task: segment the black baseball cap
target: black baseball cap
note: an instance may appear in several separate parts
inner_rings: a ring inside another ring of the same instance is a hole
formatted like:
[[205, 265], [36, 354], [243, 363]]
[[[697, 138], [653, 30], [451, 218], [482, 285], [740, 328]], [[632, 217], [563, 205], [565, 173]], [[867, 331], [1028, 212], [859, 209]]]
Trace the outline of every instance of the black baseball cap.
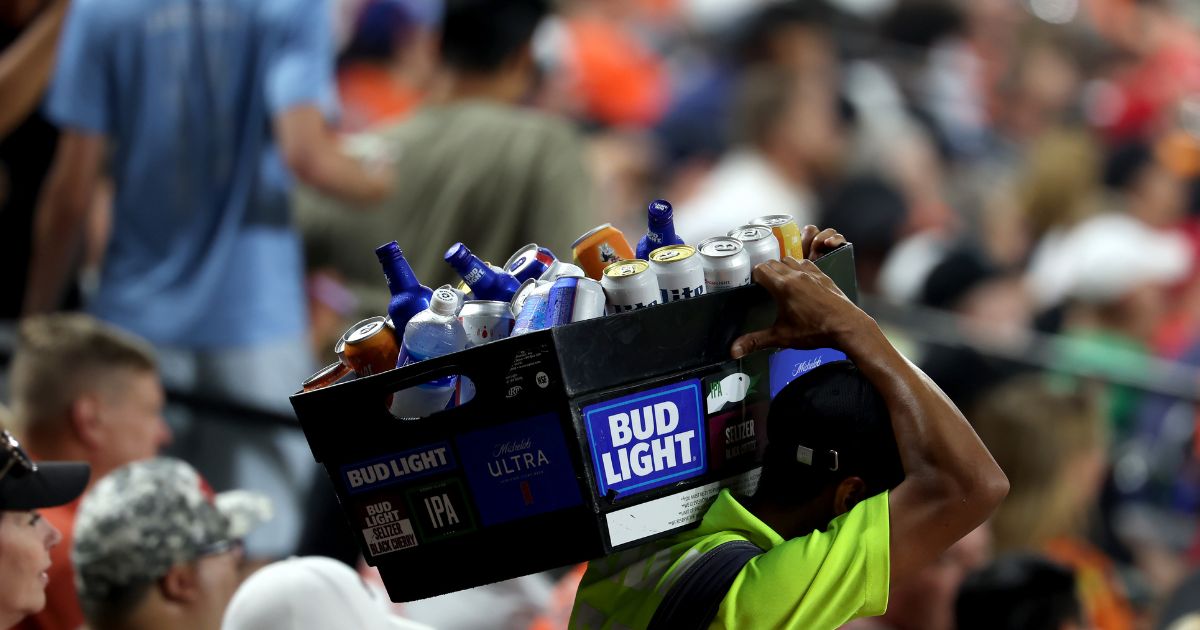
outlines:
[[0, 510], [11, 511], [31, 510], [57, 506], [71, 502], [83, 492], [90, 476], [90, 465], [82, 462], [33, 462], [10, 432], [0, 430]]
[[768, 442], [766, 458], [773, 468], [836, 479], [851, 476], [860, 476], [873, 494], [894, 487], [903, 480], [904, 475], [887, 407], [879, 392], [850, 361], [836, 361], [818, 367], [798, 377], [782, 389], [772, 401], [768, 415]]

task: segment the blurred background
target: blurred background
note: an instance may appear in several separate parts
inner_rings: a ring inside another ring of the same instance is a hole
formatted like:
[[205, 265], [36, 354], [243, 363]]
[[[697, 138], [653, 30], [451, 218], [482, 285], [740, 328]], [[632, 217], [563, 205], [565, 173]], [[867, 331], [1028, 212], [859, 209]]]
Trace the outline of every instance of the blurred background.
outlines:
[[[386, 312], [389, 290], [371, 249], [395, 238], [424, 285], [455, 280], [440, 256], [456, 240], [498, 265], [523, 243], [538, 242], [566, 259], [575, 236], [608, 221], [634, 243], [646, 231], [646, 203], [659, 197], [673, 202], [677, 229], [689, 244], [772, 213], [839, 230], [855, 245], [863, 306], [966, 413], [1012, 481], [1012, 494], [991, 523], [906, 592], [893, 592], [890, 616], [860, 627], [951, 628], [958, 585], [1000, 554], [1033, 551], [1072, 569], [1090, 628], [1163, 628], [1200, 608], [1200, 437], [1196, 432], [1200, 374], [1200, 3], [1181, 0], [558, 0], [524, 43], [519, 11], [507, 36], [485, 38], [478, 23], [443, 38], [443, 0], [339, 0], [308, 3], [287, 70], [245, 71], [264, 53], [208, 46], [203, 65], [131, 72], [128, 50], [92, 48], [123, 30], [171, 24], [171, 13], [123, 25], [86, 2], [5, 0], [0, 21], [0, 367], [12, 360], [21, 313], [83, 309], [149, 340], [158, 350], [174, 441], [167, 448], [193, 462], [219, 487], [258, 475], [210, 451], [257, 443], [290, 481], [271, 488], [292, 518], [259, 549], [265, 558], [301, 551], [346, 555], [312, 527], [334, 508], [308, 497], [327, 494], [286, 401], [307, 375], [333, 360], [333, 341], [356, 320]], [[206, 144], [166, 124], [147, 134], [165, 102], [151, 96], [156, 88], [188, 95], [199, 83], [207, 97], [181, 99], [192, 120], [221, 140]], [[253, 90], [265, 85], [262, 124], [239, 126], [224, 119], [235, 90]], [[227, 209], [233, 195], [250, 207], [226, 222], [196, 220], [205, 203]], [[219, 196], [188, 188], [155, 192], [196, 167]], [[289, 239], [283, 247], [215, 236], [230, 231], [260, 236], [264, 225]], [[316, 128], [285, 119], [289, 104], [311, 103], [320, 114]], [[61, 286], [26, 286], [49, 261], [61, 262]], [[266, 172], [246, 189], [224, 183], [230, 168]], [[265, 161], [225, 163], [259, 137]], [[157, 141], [182, 159], [141, 163]], [[178, 251], [148, 253], [162, 229]], [[153, 318], [127, 314], [131, 304], [153, 304]], [[199, 259], [216, 274], [174, 270]], [[308, 159], [313, 154], [345, 156], [345, 163]], [[248, 314], [231, 305], [263, 301]], [[219, 4], [162, 1], [178, 8]], [[53, 216], [76, 216], [69, 231]]]

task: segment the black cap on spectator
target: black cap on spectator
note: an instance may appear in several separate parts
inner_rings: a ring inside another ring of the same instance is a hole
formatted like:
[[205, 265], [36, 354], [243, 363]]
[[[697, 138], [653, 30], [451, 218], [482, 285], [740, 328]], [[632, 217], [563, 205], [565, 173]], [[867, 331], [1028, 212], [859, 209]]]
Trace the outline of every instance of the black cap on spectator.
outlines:
[[848, 180], [832, 193], [825, 205], [820, 224], [834, 226], [854, 245], [858, 256], [882, 258], [895, 244], [907, 219], [908, 207], [902, 195], [890, 184], [875, 176], [857, 176]]
[[1016, 554], [1000, 557], [989, 566], [969, 576], [960, 588], [956, 603], [957, 627], [975, 630], [1059, 630], [1066, 621], [1081, 623], [1081, 607], [1076, 592], [1076, 582], [1073, 572], [1042, 557], [1031, 554]]
[[949, 310], [953, 310], [959, 301], [973, 289], [1002, 274], [1001, 270], [976, 251], [961, 246], [952, 251], [929, 272], [922, 293], [922, 303], [930, 307]]
[[1103, 182], [1106, 187], [1113, 190], [1125, 190], [1135, 182], [1138, 176], [1146, 166], [1152, 163], [1155, 158], [1152, 149], [1148, 144], [1141, 142], [1131, 142], [1115, 148], [1107, 157], [1103, 174]]

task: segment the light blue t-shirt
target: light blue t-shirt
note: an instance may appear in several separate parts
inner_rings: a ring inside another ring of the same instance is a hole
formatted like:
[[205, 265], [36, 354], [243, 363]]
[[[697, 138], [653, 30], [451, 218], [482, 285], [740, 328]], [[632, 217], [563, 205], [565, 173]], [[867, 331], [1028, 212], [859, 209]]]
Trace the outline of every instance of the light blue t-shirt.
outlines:
[[50, 118], [60, 127], [105, 135], [111, 148], [109, 167], [115, 182], [113, 227], [97, 294], [88, 307], [94, 314], [163, 345], [209, 348], [255, 345], [301, 335], [307, 324], [300, 242], [290, 226], [288, 192], [292, 182], [272, 139], [272, 117], [294, 106], [312, 104], [331, 114], [335, 106], [332, 39], [328, 6], [324, 0], [74, 0], [65, 24], [47, 107]]

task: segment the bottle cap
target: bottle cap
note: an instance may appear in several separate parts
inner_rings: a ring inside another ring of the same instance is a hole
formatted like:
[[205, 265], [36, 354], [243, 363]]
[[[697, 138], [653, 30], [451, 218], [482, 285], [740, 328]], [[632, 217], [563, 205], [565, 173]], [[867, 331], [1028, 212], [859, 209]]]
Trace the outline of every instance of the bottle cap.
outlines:
[[466, 263], [473, 254], [462, 242], [455, 244], [448, 249], [444, 256], [444, 260], [452, 265]]
[[666, 200], [659, 199], [654, 201], [649, 204], [648, 208], [649, 218], [657, 220], [667, 220], [673, 218], [673, 212], [672, 205]]
[[452, 289], [440, 288], [434, 291], [430, 304], [430, 310], [435, 314], [444, 316], [453, 315], [457, 313], [459, 305], [459, 297]]
[[382, 263], [399, 257], [403, 257], [403, 253], [397, 241], [392, 241], [376, 248], [375, 251], [377, 257]]

